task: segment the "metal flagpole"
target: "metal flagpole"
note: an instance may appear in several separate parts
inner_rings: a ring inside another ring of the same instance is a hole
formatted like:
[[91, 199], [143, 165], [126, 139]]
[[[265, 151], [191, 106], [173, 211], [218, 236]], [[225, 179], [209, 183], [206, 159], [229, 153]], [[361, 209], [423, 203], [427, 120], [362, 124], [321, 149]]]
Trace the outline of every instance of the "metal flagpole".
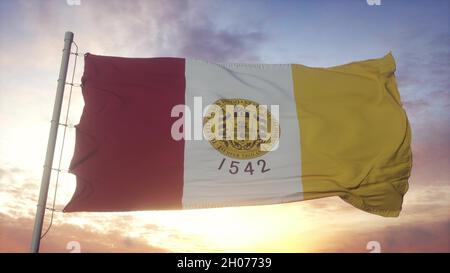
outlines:
[[65, 32], [64, 43], [64, 47], [61, 62], [54, 105], [48, 142], [41, 184], [35, 219], [30, 251], [33, 253], [39, 252], [39, 249], [43, 224], [45, 214], [48, 191], [52, 169], [58, 129], [60, 120], [60, 116], [66, 82], [66, 78], [74, 34], [71, 32]]

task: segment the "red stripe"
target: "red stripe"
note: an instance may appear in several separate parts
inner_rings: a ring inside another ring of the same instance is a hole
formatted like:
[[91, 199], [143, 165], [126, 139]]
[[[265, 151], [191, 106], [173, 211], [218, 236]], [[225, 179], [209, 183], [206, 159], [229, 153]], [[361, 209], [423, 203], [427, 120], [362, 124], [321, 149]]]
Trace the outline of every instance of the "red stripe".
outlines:
[[170, 134], [171, 125], [177, 119], [170, 116], [172, 106], [185, 103], [185, 60], [178, 58], [150, 58], [142, 59], [99, 56], [90, 54], [85, 57], [85, 70], [82, 80], [85, 105], [80, 122], [77, 126], [76, 145], [70, 169], [77, 177], [77, 186], [73, 198], [65, 208], [65, 212], [84, 211], [124, 211], [181, 208], [183, 185], [184, 141], [174, 141]]

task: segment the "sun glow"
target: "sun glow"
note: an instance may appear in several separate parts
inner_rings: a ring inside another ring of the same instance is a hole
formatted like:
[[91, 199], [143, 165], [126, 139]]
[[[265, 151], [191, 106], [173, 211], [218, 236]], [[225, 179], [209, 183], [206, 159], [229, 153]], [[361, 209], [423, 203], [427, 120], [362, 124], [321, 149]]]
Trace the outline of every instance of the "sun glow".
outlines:
[[[301, 219], [305, 216], [298, 212], [299, 206], [294, 204], [278, 205], [211, 209], [206, 209], [160, 212], [143, 212], [135, 213], [136, 221], [147, 222], [151, 218], [161, 225], [168, 229], [175, 229], [181, 236], [175, 242], [169, 238], [148, 238], [150, 243], [156, 242], [162, 246], [167, 245], [167, 247], [175, 251], [182, 251], [199, 252], [203, 251], [232, 252], [289, 252], [308, 251], [311, 247], [308, 242], [312, 237], [306, 238], [308, 228], [301, 225]], [[304, 235], [306, 240], [301, 240]]]

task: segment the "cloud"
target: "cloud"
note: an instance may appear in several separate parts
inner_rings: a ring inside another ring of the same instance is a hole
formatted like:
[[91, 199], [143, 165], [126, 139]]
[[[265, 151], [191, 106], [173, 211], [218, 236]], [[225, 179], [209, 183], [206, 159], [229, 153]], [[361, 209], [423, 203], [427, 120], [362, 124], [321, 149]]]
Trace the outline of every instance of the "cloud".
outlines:
[[447, 112], [450, 105], [450, 63], [450, 33], [436, 33], [426, 38], [421, 49], [406, 50], [399, 56], [397, 73], [398, 85], [402, 97], [403, 105], [407, 113], [412, 129], [413, 171], [413, 182], [421, 184], [448, 184], [450, 175], [450, 157], [446, 151], [450, 150], [450, 117]]
[[185, 34], [185, 42], [180, 51], [183, 55], [190, 57], [204, 59], [214, 61], [242, 60], [253, 61], [258, 60], [258, 56], [255, 53], [260, 46], [267, 38], [260, 32], [247, 32], [227, 30], [216, 30], [203, 26], [189, 29]]
[[366, 248], [367, 243], [371, 241], [378, 241], [381, 245], [381, 252], [450, 252], [450, 217], [447, 213], [450, 209], [450, 186], [421, 183], [417, 184], [415, 180], [411, 180], [410, 190], [405, 197], [402, 213], [399, 218], [392, 219], [386, 218], [374, 219], [374, 216], [357, 211], [337, 198], [328, 198], [309, 201], [301, 204], [301, 211], [309, 211], [307, 218], [309, 222], [316, 222], [314, 235], [319, 235], [313, 247], [313, 252], [369, 252]]
[[444, 88], [450, 88], [450, 80], [447, 76], [450, 72], [450, 52], [442, 50], [442, 51], [428, 53], [406, 52], [399, 56], [398, 67], [397, 72], [396, 72], [400, 89], [407, 91], [406, 96], [411, 96], [413, 95], [422, 96], [437, 89]]
[[430, 97], [439, 102], [445, 108], [446, 108], [450, 107], [450, 87], [449, 85], [448, 89], [435, 91], [431, 93], [430, 92]]
[[427, 101], [423, 99], [418, 99], [420, 100], [405, 101], [404, 100], [403, 105], [408, 112], [414, 115], [417, 115], [431, 105], [430, 104], [428, 101]]
[[29, 216], [33, 215], [37, 199], [38, 187], [35, 179], [24, 170], [18, 168], [0, 165], [0, 188], [2, 189], [0, 193], [0, 212], [15, 216]]
[[137, 0], [132, 2], [119, 0], [103, 1], [88, 1], [77, 7], [65, 5], [62, 1], [51, 0], [37, 3], [25, 1], [21, 3], [21, 12], [25, 22], [25, 26], [30, 29], [30, 34], [39, 37], [47, 37], [40, 42], [51, 43], [51, 48], [61, 47], [61, 39], [64, 31], [71, 29], [75, 32], [75, 38], [79, 43], [83, 51], [91, 51], [98, 54], [147, 57], [152, 55], [202, 58], [212, 61], [229, 61], [236, 60], [253, 61], [258, 59], [258, 50], [266, 40], [266, 34], [260, 29], [248, 26], [242, 20], [239, 24], [223, 25], [217, 24], [213, 19], [207, 2], [199, 1], [171, 1], [169, 6], [163, 1], [151, 1]]
[[379, 242], [381, 247], [381, 252], [450, 252], [450, 220], [445, 220], [428, 223], [414, 223], [407, 225], [392, 225], [382, 228], [370, 229], [365, 232], [338, 232], [333, 235], [340, 239], [334, 240], [332, 244], [328, 244], [318, 248], [318, 251], [325, 252], [370, 252], [366, 248], [368, 242], [373, 241]]
[[[422, 123], [412, 124], [413, 132], [412, 138], [413, 161], [413, 167], [412, 174], [415, 182], [428, 185], [433, 184], [449, 184], [450, 170], [447, 166], [450, 166], [450, 159], [448, 152], [450, 149], [450, 125], [450, 118], [443, 118], [441, 119], [428, 119]], [[422, 115], [430, 116], [430, 112], [422, 112]]]
[[[102, 233], [86, 227], [82, 228], [74, 225], [66, 224], [61, 224], [54, 228], [51, 235], [47, 235], [41, 242], [41, 252], [70, 252], [65, 248], [70, 241], [80, 242], [81, 252], [169, 252], [166, 249], [149, 245], [144, 238], [125, 236], [122, 231], [116, 230]], [[29, 218], [14, 218], [4, 214], [0, 213], [0, 252], [28, 252], [32, 233], [33, 220]]]
[[[412, 121], [419, 121], [423, 120], [423, 115], [425, 110], [433, 110], [437, 108], [448, 108], [450, 105], [450, 87], [446, 90], [439, 90], [433, 91], [428, 94], [426, 98], [415, 99], [411, 100], [404, 100], [403, 105], [407, 112], [411, 117]], [[442, 122], [446, 122], [444, 116]]]
[[[398, 68], [396, 73], [398, 81], [398, 85], [404, 101], [412, 102], [417, 101], [421, 101], [427, 103], [429, 108], [436, 108], [443, 104], [437, 98], [431, 94], [435, 92], [445, 90], [450, 93], [450, 78], [446, 75], [450, 75], [450, 33], [430, 33], [430, 35], [421, 36], [420, 43], [416, 43], [408, 44], [398, 55], [397, 62]], [[414, 44], [415, 47], [409, 46]]]

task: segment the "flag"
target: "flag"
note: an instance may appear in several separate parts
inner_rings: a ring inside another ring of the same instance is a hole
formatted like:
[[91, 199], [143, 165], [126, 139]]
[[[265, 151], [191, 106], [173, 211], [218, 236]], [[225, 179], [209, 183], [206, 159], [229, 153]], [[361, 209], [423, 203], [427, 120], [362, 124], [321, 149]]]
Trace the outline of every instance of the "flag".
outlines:
[[393, 56], [389, 54], [383, 57], [329, 68], [318, 68], [295, 64], [227, 64], [180, 58], [124, 58], [86, 54], [82, 90], [85, 104], [80, 121], [76, 128], [76, 145], [70, 168], [77, 181], [75, 193], [65, 208], [65, 212], [88, 211], [124, 211], [182, 209], [274, 204], [337, 196], [355, 207], [370, 213], [391, 217], [399, 215], [408, 184], [412, 164], [410, 127], [399, 94], [394, 73], [396, 68]]

